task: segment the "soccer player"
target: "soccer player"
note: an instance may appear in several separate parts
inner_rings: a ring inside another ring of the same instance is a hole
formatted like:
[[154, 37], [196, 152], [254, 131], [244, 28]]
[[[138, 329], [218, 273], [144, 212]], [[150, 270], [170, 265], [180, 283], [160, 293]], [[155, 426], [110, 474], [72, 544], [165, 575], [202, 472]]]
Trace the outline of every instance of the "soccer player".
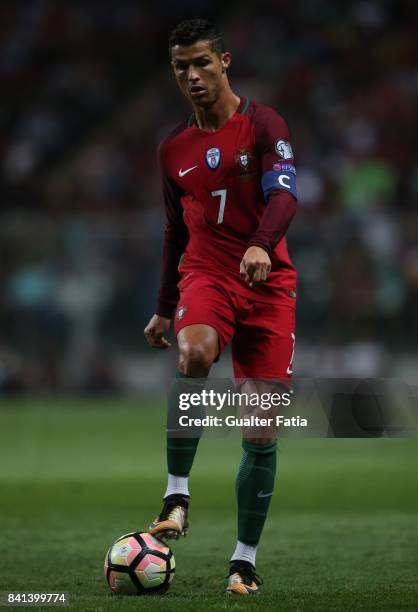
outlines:
[[[195, 19], [180, 23], [172, 32], [169, 41], [170, 58], [177, 85], [192, 105], [193, 113], [160, 144], [159, 155], [167, 220], [165, 232], [162, 276], [156, 312], [143, 332], [153, 348], [165, 349], [171, 346], [166, 336], [173, 318], [178, 347], [178, 371], [168, 399], [168, 410], [176, 410], [180, 390], [199, 388], [225, 346], [231, 342], [235, 378], [242, 380], [282, 380], [291, 378], [295, 335], [296, 272], [287, 252], [285, 234], [297, 208], [294, 161], [287, 124], [273, 109], [235, 94], [230, 86], [227, 74], [231, 58], [216, 27], [205, 20]], [[238, 541], [231, 558], [227, 593], [256, 594], [262, 581], [255, 572], [256, 553], [273, 491], [276, 468], [276, 435], [267, 439], [243, 437], [243, 452], [237, 475]], [[162, 510], [148, 530], [154, 535], [177, 538], [187, 530], [189, 498], [188, 479], [200, 438], [175, 438], [167, 436], [168, 483]]]

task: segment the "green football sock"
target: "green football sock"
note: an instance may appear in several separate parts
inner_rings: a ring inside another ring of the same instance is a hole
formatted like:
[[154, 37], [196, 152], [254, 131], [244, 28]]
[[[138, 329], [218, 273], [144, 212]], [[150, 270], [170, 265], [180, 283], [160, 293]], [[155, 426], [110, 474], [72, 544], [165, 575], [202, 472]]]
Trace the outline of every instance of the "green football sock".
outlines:
[[243, 543], [254, 546], [258, 544], [263, 528], [267, 514], [274, 486], [276, 470], [277, 442], [262, 444], [257, 444], [242, 440], [243, 452], [236, 480], [236, 492], [238, 507], [238, 540]]
[[[177, 476], [188, 476], [191, 470], [195, 455], [202, 431], [195, 428], [192, 432], [196, 434], [196, 437], [183, 437], [188, 433], [186, 429], [179, 427], [178, 419], [180, 415], [195, 416], [202, 416], [202, 406], [191, 406], [188, 411], [179, 410], [179, 400], [180, 394], [184, 394], [199, 393], [204, 388], [206, 381], [187, 376], [178, 371], [176, 371], [176, 378], [171, 387], [168, 397], [167, 440], [167, 457], [168, 473]], [[177, 436], [173, 436], [172, 431], [177, 430]]]

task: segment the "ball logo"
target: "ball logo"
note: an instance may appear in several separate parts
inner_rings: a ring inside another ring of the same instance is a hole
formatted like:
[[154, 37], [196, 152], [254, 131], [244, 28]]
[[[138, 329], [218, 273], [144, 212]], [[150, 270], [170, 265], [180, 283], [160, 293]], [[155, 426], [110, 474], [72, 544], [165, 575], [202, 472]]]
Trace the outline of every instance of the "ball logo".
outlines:
[[284, 159], [292, 159], [293, 157], [293, 153], [292, 148], [289, 142], [282, 139], [280, 139], [275, 142], [275, 150], [278, 155]]
[[221, 153], [219, 148], [215, 147], [211, 148], [206, 151], [206, 160], [207, 164], [212, 170], [216, 169], [219, 165], [221, 157]]

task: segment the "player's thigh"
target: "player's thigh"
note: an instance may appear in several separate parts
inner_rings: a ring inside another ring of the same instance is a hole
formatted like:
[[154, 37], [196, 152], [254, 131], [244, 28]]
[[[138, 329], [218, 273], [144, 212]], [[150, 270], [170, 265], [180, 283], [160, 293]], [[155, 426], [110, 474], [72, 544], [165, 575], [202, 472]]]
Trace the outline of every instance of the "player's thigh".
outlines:
[[174, 329], [179, 348], [181, 354], [201, 347], [208, 351], [214, 360], [230, 341], [234, 332], [235, 318], [233, 306], [227, 293], [211, 279], [197, 275], [188, 276], [187, 282], [179, 284], [180, 296], [174, 319]]
[[291, 378], [295, 341], [295, 308], [286, 304], [277, 303], [269, 304], [257, 302], [242, 320], [238, 321], [232, 344], [232, 353], [234, 372], [235, 377], [239, 379], [274, 379], [286, 381]]

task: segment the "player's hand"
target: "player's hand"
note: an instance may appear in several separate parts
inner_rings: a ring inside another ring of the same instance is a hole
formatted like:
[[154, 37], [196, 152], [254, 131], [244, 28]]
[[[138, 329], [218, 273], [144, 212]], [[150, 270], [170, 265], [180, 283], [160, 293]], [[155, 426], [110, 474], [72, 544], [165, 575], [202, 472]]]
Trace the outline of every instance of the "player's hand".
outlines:
[[144, 334], [147, 341], [149, 345], [153, 348], [166, 349], [171, 347], [171, 343], [167, 340], [165, 336], [170, 328], [171, 320], [167, 318], [154, 314], [150, 320], [150, 321], [144, 330]]
[[252, 287], [256, 283], [260, 283], [266, 281], [271, 268], [271, 261], [267, 252], [259, 246], [251, 246], [246, 251], [240, 264], [240, 274], [245, 277], [245, 280], [249, 282], [249, 286]]

